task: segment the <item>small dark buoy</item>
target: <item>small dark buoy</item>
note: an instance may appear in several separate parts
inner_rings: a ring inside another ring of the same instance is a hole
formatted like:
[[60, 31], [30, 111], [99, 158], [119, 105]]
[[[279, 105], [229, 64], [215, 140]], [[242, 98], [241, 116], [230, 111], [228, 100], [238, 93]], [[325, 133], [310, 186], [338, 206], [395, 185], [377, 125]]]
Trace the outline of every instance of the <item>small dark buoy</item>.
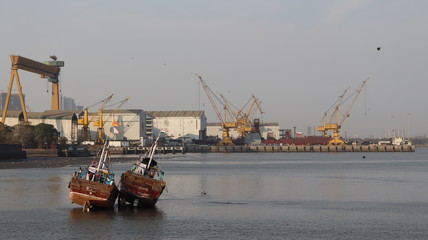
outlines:
[[363, 154], [363, 159], [365, 159], [366, 158]]
[[381, 47], [377, 47], [377, 51], [380, 51], [381, 49]]
[[202, 193], [201, 191], [201, 196], [203, 196], [207, 194], [204, 190]]

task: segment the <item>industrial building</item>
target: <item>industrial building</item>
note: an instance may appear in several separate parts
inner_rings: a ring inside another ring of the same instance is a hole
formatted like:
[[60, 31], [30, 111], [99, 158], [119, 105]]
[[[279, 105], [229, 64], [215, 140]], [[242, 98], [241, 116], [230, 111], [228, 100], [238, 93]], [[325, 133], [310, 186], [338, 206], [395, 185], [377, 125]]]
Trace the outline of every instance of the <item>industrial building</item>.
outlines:
[[[206, 133], [206, 119], [204, 111], [152, 111], [146, 112], [140, 109], [130, 109], [126, 110], [103, 110], [103, 127], [105, 136], [109, 139], [125, 141], [135, 144], [140, 144], [145, 145], [149, 144], [154, 137], [158, 135], [161, 129], [165, 130], [167, 136], [173, 139], [179, 139], [183, 138], [192, 139], [200, 139], [204, 137]], [[83, 112], [79, 110], [65, 111], [55, 111], [49, 110], [44, 112], [28, 112], [28, 121], [33, 125], [44, 123], [53, 125], [59, 132], [61, 137], [65, 137], [71, 142], [82, 142], [82, 126], [78, 124], [78, 119], [83, 118]], [[22, 111], [8, 111], [5, 124], [11, 126], [24, 122]], [[88, 115], [89, 123], [89, 140], [95, 140], [97, 136], [97, 131], [98, 127], [93, 124], [99, 117], [99, 112], [93, 112]], [[112, 126], [113, 118], [118, 126]]]
[[[104, 129], [104, 133], [108, 139], [121, 140], [125, 140], [134, 143], [138, 143], [142, 141], [147, 138], [151, 138], [151, 136], [148, 136], [146, 130], [146, 114], [143, 110], [139, 109], [129, 109], [127, 110], [104, 110], [103, 113]], [[90, 124], [91, 139], [95, 139], [97, 130], [98, 127], [93, 126], [93, 124]], [[117, 122], [119, 126], [115, 126], [116, 132], [113, 129], [112, 123], [113, 119]], [[98, 116], [98, 113], [93, 113], [89, 115], [90, 119], [93, 115]]]
[[[207, 136], [222, 137], [222, 128], [220, 123], [207, 123], [207, 119], [204, 111], [144, 111], [140, 109], [128, 109], [126, 110], [103, 110], [103, 125], [104, 133], [107, 138], [121, 141], [126, 141], [132, 144], [138, 144], [147, 145], [163, 130], [170, 139], [190, 139], [202, 140]], [[29, 124], [36, 125], [40, 123], [52, 124], [59, 132], [61, 136], [65, 137], [71, 142], [82, 142], [82, 126], [78, 124], [78, 119], [83, 118], [83, 112], [79, 110], [59, 111], [49, 110], [41, 113], [31, 112], [28, 113]], [[280, 133], [279, 124], [274, 122], [266, 122], [260, 124], [260, 131], [262, 138], [280, 138]], [[22, 111], [8, 111], [5, 125], [13, 126], [23, 121]], [[91, 112], [88, 117], [90, 122], [89, 127], [89, 140], [95, 140], [97, 136], [97, 131], [98, 127], [94, 126], [93, 122], [97, 121], [99, 116], [99, 112]], [[235, 129], [231, 129], [230, 134], [231, 138], [238, 138], [238, 133]], [[117, 126], [112, 125], [113, 118], [117, 124]]]
[[[116, 110], [114, 113], [114, 119], [120, 125], [115, 127], [116, 129], [116, 134], [113, 133], [112, 124], [113, 116], [112, 114], [113, 110], [105, 110], [103, 115], [104, 127], [104, 134], [108, 139], [123, 140], [127, 140], [133, 142], [139, 142], [146, 137], [146, 116], [143, 110], [136, 109], [134, 110]], [[80, 142], [82, 134], [82, 126], [78, 126], [78, 119], [82, 117], [82, 111], [78, 110], [65, 111], [57, 111], [50, 110], [43, 112], [27, 112], [28, 118], [31, 125], [36, 125], [42, 123], [50, 124], [54, 126], [60, 134], [60, 136], [65, 137], [71, 142]], [[8, 111], [5, 124], [11, 126], [24, 122], [22, 111]], [[95, 140], [98, 128], [91, 123], [99, 117], [98, 113], [89, 113], [90, 124], [89, 125], [89, 135], [91, 140]]]
[[204, 111], [147, 111], [146, 114], [149, 115], [148, 120], [152, 119], [153, 133], [156, 137], [160, 130], [165, 130], [167, 136], [173, 139], [179, 139], [183, 138], [192, 139], [202, 139], [206, 136], [207, 126], [207, 120]]
[[[267, 122], [263, 123], [260, 123], [260, 131], [261, 137], [265, 139], [270, 138], [279, 138], [280, 128], [278, 123], [274, 122]], [[222, 128], [221, 123], [207, 123], [207, 136], [212, 136], [216, 137], [221, 138], [223, 129]], [[238, 132], [234, 129], [232, 128], [229, 133], [231, 138], [238, 138], [239, 136]]]
[[[56, 130], [60, 133], [60, 136], [65, 137], [71, 142], [77, 141], [78, 137], [78, 126], [77, 124], [78, 116], [81, 111], [55, 111], [50, 110], [43, 112], [28, 112], [27, 114], [30, 125], [37, 125], [41, 123], [50, 124], [54, 126]], [[24, 122], [24, 119], [22, 111], [8, 111], [6, 120], [5, 124], [9, 126], [13, 126]]]

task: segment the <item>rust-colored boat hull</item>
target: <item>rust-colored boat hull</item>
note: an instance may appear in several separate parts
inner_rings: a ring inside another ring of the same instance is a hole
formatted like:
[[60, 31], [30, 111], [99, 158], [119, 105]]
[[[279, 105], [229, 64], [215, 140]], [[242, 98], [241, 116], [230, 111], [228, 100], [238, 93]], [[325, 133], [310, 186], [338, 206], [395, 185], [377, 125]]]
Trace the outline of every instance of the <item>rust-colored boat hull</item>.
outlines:
[[114, 185], [109, 185], [101, 183], [73, 177], [70, 183], [70, 190], [69, 197], [72, 203], [75, 203], [82, 206], [98, 208], [112, 208], [114, 205], [119, 192], [118, 188]]
[[165, 189], [166, 183], [163, 181], [138, 174], [133, 173], [130, 171], [126, 171], [128, 172], [123, 173], [121, 177], [120, 188], [119, 205], [123, 205], [127, 202], [133, 204], [137, 201], [138, 206], [143, 207], [147, 207], [154, 206], [157, 202], [164, 189]]

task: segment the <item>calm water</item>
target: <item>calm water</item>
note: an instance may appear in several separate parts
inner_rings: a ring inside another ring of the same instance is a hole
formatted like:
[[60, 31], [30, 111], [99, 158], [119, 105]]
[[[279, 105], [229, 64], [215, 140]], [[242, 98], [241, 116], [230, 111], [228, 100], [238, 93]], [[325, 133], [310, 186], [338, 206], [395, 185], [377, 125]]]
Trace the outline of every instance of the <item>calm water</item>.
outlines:
[[[155, 209], [134, 209], [82, 212], [80, 207], [69, 202], [67, 187], [71, 173], [76, 171], [76, 166], [48, 169], [0, 169], [0, 239], [288, 239], [428, 239], [428, 153], [426, 149], [417, 149], [416, 153], [321, 153], [195, 154], [177, 155], [172, 158], [160, 158], [169, 192], [164, 192]], [[120, 174], [130, 167], [129, 162], [113, 165], [118, 183]]]

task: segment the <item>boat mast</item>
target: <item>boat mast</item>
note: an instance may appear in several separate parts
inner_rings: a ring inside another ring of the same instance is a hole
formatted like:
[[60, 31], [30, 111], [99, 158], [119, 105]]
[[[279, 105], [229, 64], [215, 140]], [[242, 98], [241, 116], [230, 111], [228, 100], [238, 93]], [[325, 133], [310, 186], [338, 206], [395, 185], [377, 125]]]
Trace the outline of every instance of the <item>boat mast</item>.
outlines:
[[150, 168], [150, 165], [152, 161], [154, 154], [155, 153], [158, 142], [158, 141], [160, 137], [161, 132], [159, 132], [159, 133], [156, 140], [153, 144], [151, 148], [150, 149], [150, 153], [149, 151], [150, 157], [150, 159], [148, 163], [148, 167], [146, 168]]
[[[101, 167], [102, 163], [104, 163], [107, 155], [107, 151], [109, 140], [106, 140], [104, 144], [104, 146], [102, 150], [99, 162], [97, 168], [96, 173], [98, 173]], [[93, 181], [95, 177], [95, 173], [92, 179], [92, 181]]]

